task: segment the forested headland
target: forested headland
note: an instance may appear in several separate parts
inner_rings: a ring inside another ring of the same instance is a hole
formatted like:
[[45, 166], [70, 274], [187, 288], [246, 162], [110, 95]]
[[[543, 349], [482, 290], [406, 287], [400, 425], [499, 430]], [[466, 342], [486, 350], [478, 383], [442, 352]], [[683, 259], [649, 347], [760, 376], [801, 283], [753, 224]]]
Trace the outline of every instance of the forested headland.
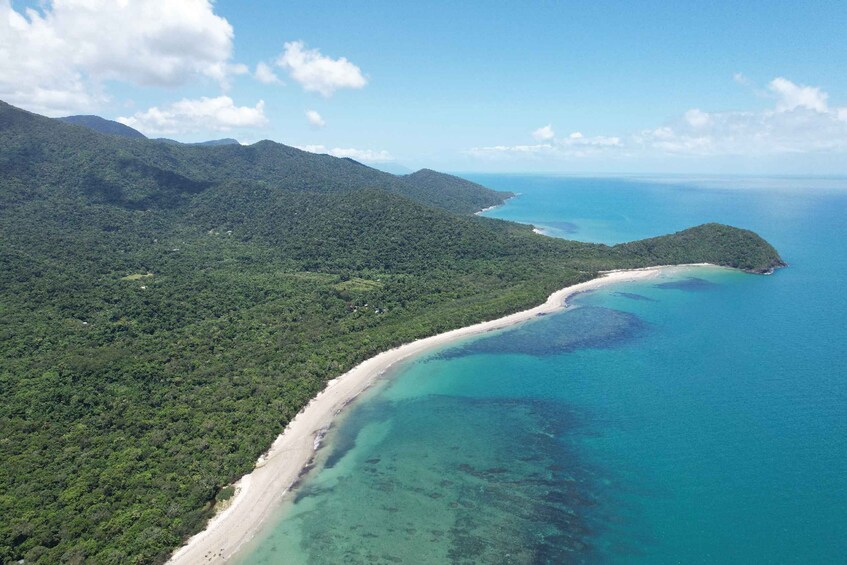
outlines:
[[614, 246], [558, 240], [534, 234], [529, 226], [474, 216], [473, 211], [501, 203], [512, 194], [492, 191], [462, 179], [427, 170], [397, 177], [350, 160], [308, 153], [273, 142], [196, 146], [109, 135], [0, 104], [0, 498], [0, 561], [35, 563], [157, 563], [204, 524], [231, 482], [247, 472], [287, 423], [329, 381], [375, 353], [425, 336], [525, 309], [541, 302], [554, 290], [595, 277], [600, 270], [668, 264], [708, 262], [762, 273], [782, 264], [777, 252], [755, 233], [710, 223], [667, 236]]

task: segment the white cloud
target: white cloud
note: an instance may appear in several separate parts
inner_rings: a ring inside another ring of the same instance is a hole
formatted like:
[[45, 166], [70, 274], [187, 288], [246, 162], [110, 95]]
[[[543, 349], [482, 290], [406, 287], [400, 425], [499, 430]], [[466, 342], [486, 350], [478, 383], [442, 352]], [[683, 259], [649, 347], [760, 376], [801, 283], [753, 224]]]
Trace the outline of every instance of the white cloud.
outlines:
[[231, 64], [233, 30], [227, 20], [215, 14], [209, 0], [135, 0], [131, 2], [110, 0], [54, 0], [44, 3], [42, 8], [16, 11], [8, 0], [0, 0], [0, 98], [17, 105], [53, 115], [91, 108], [105, 99], [101, 86], [103, 80], [120, 80], [142, 85], [171, 86], [181, 84], [194, 77], [207, 77], [224, 84], [231, 74], [245, 72], [246, 67]]
[[169, 135], [202, 131], [227, 131], [237, 128], [252, 128], [265, 126], [267, 122], [264, 112], [264, 101], [260, 101], [253, 107], [246, 106], [238, 107], [228, 95], [214, 98], [183, 99], [164, 108], [154, 107], [127, 117], [118, 117], [116, 120], [149, 135]]
[[[471, 148], [466, 153], [477, 157], [491, 159], [556, 159], [601, 156], [613, 157], [718, 156], [732, 156], [749, 157], [820, 153], [847, 153], [847, 107], [830, 108], [828, 104], [829, 95], [818, 87], [797, 84], [778, 76], [768, 84], [769, 96], [776, 100], [773, 108], [756, 111], [708, 112], [694, 108], [663, 125], [649, 128], [627, 136], [584, 136], [579, 132], [572, 133], [565, 139], [553, 138], [537, 145], [497, 145]], [[735, 76], [736, 82], [748, 83], [747, 78]]]
[[276, 61], [277, 66], [287, 69], [293, 79], [302, 85], [305, 90], [319, 93], [326, 97], [330, 96], [337, 90], [343, 88], [349, 88], [358, 89], [368, 84], [359, 67], [344, 58], [335, 59], [322, 55], [318, 49], [307, 49], [302, 40], [285, 43], [283, 52]]
[[823, 113], [828, 112], [827, 102], [828, 94], [822, 91], [817, 87], [812, 87], [796, 84], [782, 77], [777, 77], [770, 82], [768, 86], [769, 90], [777, 96], [777, 111], [783, 112], [793, 110], [797, 108], [804, 108]]
[[348, 148], [337, 148], [329, 149], [323, 145], [305, 145], [297, 148], [311, 153], [328, 154], [336, 157], [345, 158], [350, 158], [358, 161], [376, 163], [393, 161], [394, 157], [386, 150], [376, 150]]
[[699, 110], [690, 110], [682, 117], [662, 127], [642, 131], [632, 137], [633, 144], [647, 151], [657, 151], [666, 154], [705, 156], [720, 155], [757, 156], [847, 151], [847, 108], [828, 109], [828, 94], [819, 88], [797, 84], [783, 77], [777, 77], [768, 84], [768, 89], [776, 101], [775, 108], [759, 111], [738, 111], [706, 113]]
[[327, 146], [316, 144], [309, 144], [311, 145], [299, 146], [295, 146], [296, 148], [307, 152], [321, 154], [328, 154], [329, 152], [326, 147]]
[[710, 115], [698, 109], [690, 109], [685, 114], [685, 120], [692, 128], [700, 128], [706, 126], [710, 121]]
[[306, 117], [309, 123], [313, 126], [319, 128], [323, 128], [326, 124], [323, 118], [318, 112], [313, 110], [306, 111]]
[[548, 125], [539, 128], [533, 131], [532, 135], [535, 140], [539, 141], [549, 141], [555, 137], [555, 133], [552, 127], [552, 124], [546, 124]]
[[372, 150], [366, 149], [364, 150], [352, 148], [334, 148], [328, 153], [334, 156], [351, 158], [358, 161], [369, 162], [386, 162], [394, 160], [393, 156], [386, 150]]
[[707, 125], [694, 126], [685, 118], [677, 120], [671, 125], [640, 132], [632, 137], [633, 144], [646, 151], [670, 154], [703, 156], [720, 155], [756, 156], [802, 153], [847, 151], [847, 121], [841, 119], [838, 112], [823, 112], [799, 107], [790, 111], [738, 112], [711, 113]]
[[264, 84], [280, 84], [281, 81], [269, 65], [263, 62], [259, 62], [253, 75], [255, 79]]
[[476, 147], [470, 149], [465, 153], [478, 157], [492, 159], [529, 157], [537, 159], [546, 157], [557, 158], [583, 157], [602, 154], [611, 151], [618, 150], [623, 146], [620, 137], [602, 136], [585, 137], [581, 132], [573, 132], [563, 139], [555, 138], [550, 139], [546, 142], [532, 145], [503, 145]]
[[737, 83], [744, 86], [748, 86], [750, 84], [750, 80], [741, 72], [737, 72], [733, 74], [733, 80]]

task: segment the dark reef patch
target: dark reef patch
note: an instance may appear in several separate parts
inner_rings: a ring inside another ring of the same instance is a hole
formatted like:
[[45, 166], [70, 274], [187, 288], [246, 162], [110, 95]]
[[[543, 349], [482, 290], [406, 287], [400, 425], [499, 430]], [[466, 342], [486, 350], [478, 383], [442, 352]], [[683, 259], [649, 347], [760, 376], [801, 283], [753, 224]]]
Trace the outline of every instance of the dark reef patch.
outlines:
[[620, 347], [641, 336], [647, 331], [648, 324], [632, 313], [601, 307], [586, 306], [573, 309], [558, 315], [542, 318], [532, 324], [524, 325], [515, 329], [479, 339], [453, 348], [446, 349], [434, 358], [448, 359], [469, 355], [491, 353], [522, 354], [539, 356], [556, 355], [583, 349], [609, 349]]
[[720, 285], [697, 277], [688, 277], [681, 280], [656, 284], [654, 287], [667, 290], [680, 290], [693, 292], [710, 290]]
[[654, 302], [655, 300], [649, 297], [640, 294], [627, 292], [615, 292], [614, 295], [637, 301], [647, 301]]
[[553, 222], [545, 222], [545, 226], [553, 228], [562, 232], [566, 234], [574, 234], [579, 232], [579, 226], [575, 223], [563, 221], [555, 221]]
[[[352, 426], [341, 426], [337, 430], [333, 443], [333, 447], [326, 460], [323, 465], [324, 468], [332, 468], [349, 452], [356, 446], [356, 439], [360, 430]], [[358, 409], [363, 416], [370, 418], [370, 421], [379, 421], [380, 410], [383, 410], [383, 403], [374, 401], [369, 403], [363, 403]], [[380, 459], [372, 459], [368, 462], [378, 462]]]
[[[581, 410], [555, 400], [519, 398], [475, 398], [433, 395], [406, 401], [380, 403], [381, 416], [388, 414], [392, 425], [388, 435], [365, 454], [361, 468], [353, 468], [321, 489], [320, 482], [307, 481], [297, 489], [294, 505], [309, 497], [312, 507], [298, 517], [311, 563], [422, 562], [432, 562], [433, 556], [441, 554], [447, 561], [466, 563], [539, 563], [590, 562], [596, 558], [595, 537], [618, 519], [604, 502], [606, 485], [610, 484], [608, 471], [586, 461], [580, 449], [581, 439], [593, 424]], [[342, 426], [356, 436], [372, 421], [358, 406]], [[425, 560], [413, 552], [423, 544], [437, 544], [438, 549]], [[378, 460], [383, 469], [393, 469], [383, 475], [362, 472]], [[470, 435], [456, 431], [466, 429], [470, 420], [478, 432]], [[461, 436], [461, 450], [444, 449]], [[364, 500], [369, 510], [362, 514]]]

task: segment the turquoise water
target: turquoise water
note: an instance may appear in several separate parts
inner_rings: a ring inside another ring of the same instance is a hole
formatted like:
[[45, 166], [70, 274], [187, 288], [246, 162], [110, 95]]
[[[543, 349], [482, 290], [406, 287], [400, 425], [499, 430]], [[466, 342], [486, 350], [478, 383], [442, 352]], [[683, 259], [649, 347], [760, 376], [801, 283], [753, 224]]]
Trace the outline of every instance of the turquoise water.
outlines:
[[550, 235], [611, 243], [666, 233], [711, 220], [754, 229], [775, 244], [791, 267], [766, 278], [715, 268], [682, 269], [655, 280], [621, 284], [575, 297], [569, 310], [439, 350], [402, 365], [346, 412], [319, 452], [317, 464], [244, 560], [250, 563], [847, 563], [847, 235], [847, 190], [847, 182], [836, 179], [595, 179], [477, 175], [472, 180], [522, 195], [487, 215], [535, 224]]

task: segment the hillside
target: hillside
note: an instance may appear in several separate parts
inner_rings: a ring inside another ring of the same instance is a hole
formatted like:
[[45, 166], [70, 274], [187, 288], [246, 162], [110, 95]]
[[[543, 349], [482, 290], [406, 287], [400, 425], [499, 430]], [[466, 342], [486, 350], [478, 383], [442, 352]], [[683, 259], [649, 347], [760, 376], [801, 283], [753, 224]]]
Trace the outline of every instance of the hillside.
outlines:
[[[68, 123], [85, 127], [93, 131], [104, 134], [139, 139], [148, 139], [145, 135], [139, 131], [131, 127], [116, 121], [110, 120], [94, 115], [75, 115], [57, 118], [58, 120]], [[228, 138], [218, 139], [194, 143], [188, 143], [187, 145], [211, 146], [228, 145], [240, 145], [236, 139]], [[180, 145], [184, 143], [178, 141], [166, 138], [156, 138], [155, 140], [163, 143]]]
[[268, 141], [248, 146], [196, 147], [114, 137], [0, 105], [0, 431], [0, 562], [154, 563], [163, 561], [181, 541], [204, 526], [225, 486], [246, 472], [288, 422], [329, 380], [379, 351], [422, 337], [540, 304], [554, 289], [592, 278], [603, 269], [705, 261], [762, 271], [781, 262], [775, 250], [752, 232], [711, 224], [667, 236], [613, 247], [553, 239], [533, 234], [529, 226], [473, 216], [474, 208], [499, 203], [508, 195], [429, 170], [399, 178], [347, 160], [312, 154]]
[[262, 141], [250, 146], [232, 144], [215, 146], [158, 143], [150, 140], [101, 135], [85, 127], [67, 124], [20, 110], [0, 101], [0, 130], [3, 136], [0, 169], [11, 179], [22, 179], [26, 183], [42, 186], [60, 185], [67, 190], [72, 190], [89, 201], [115, 204], [126, 208], [171, 207], [184, 203], [192, 195], [218, 183], [232, 181], [264, 183], [285, 190], [323, 192], [337, 192], [375, 188], [402, 195], [425, 204], [468, 215], [482, 207], [498, 204], [511, 195], [480, 188], [472, 183], [452, 185], [454, 177], [445, 174], [441, 185], [423, 185], [374, 169], [352, 160], [310, 153], [269, 141]]
[[207, 146], [233, 145], [240, 145], [237, 139], [230, 138], [223, 138], [219, 139], [211, 140], [200, 142], [194, 143], [194, 145]]
[[85, 127], [97, 132], [105, 134], [132, 138], [143, 139], [147, 138], [142, 133], [124, 124], [94, 115], [75, 115], [58, 118], [58, 120], [68, 123]]
[[414, 173], [400, 177], [408, 184], [415, 187], [432, 202], [438, 202], [451, 209], [461, 210], [467, 213], [472, 213], [491, 206], [501, 204], [504, 199], [511, 197], [513, 193], [497, 193], [498, 199], [493, 197], [490, 189], [464, 179], [427, 169], [422, 169]]

